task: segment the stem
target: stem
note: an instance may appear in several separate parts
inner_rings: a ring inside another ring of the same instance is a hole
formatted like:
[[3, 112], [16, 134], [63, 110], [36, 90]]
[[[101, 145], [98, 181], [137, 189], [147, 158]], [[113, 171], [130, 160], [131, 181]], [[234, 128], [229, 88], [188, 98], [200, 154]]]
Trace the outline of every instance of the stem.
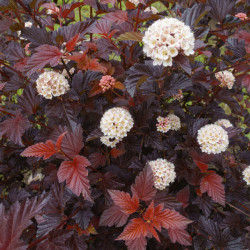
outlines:
[[134, 31], [137, 31], [137, 29], [139, 18], [140, 11], [141, 7], [141, 3], [139, 3], [138, 8], [136, 19], [135, 28], [134, 26]]
[[250, 22], [250, 19], [248, 19], [246, 20], [236, 24], [225, 26], [227, 27], [218, 28], [220, 29], [211, 30], [208, 32], [213, 32], [211, 33], [216, 32], [217, 32], [232, 28], [241, 26], [242, 25], [246, 24]]
[[81, 7], [80, 5], [78, 9], [80, 22], [82, 21], [81, 12]]
[[[90, 7], [90, 17], [92, 20], [93, 16], [93, 9], [91, 5]], [[90, 34], [90, 41], [91, 43], [93, 39], [93, 35], [91, 32]]]
[[240, 209], [236, 207], [228, 202], [225, 203], [239, 212], [244, 214], [245, 215], [250, 218], [250, 215], [246, 213]]
[[64, 61], [62, 57], [61, 60], [61, 61], [69, 76], [72, 83], [72, 76], [69, 71], [69, 68], [68, 70], [67, 66]]
[[18, 22], [16, 20], [10, 17], [6, 16], [1, 13], [0, 14], [2, 17], [7, 19], [13, 22]]
[[111, 90], [114, 94], [123, 99], [125, 98], [119, 94], [112, 88]]
[[[66, 222], [77, 214], [81, 209], [81, 207], [78, 207], [75, 211], [74, 213], [62, 220], [62, 222], [53, 230], [56, 230], [62, 227]], [[41, 238], [33, 242], [29, 245], [27, 249], [29, 249], [41, 242], [46, 239], [50, 237], [50, 233], [47, 234]]]

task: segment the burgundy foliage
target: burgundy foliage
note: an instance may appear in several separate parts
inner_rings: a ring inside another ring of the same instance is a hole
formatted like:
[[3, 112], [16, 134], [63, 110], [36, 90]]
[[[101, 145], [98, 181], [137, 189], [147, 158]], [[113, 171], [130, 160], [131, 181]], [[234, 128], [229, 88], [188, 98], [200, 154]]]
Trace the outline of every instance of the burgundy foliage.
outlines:
[[[248, 95], [250, 90], [249, 64], [250, 38], [248, 30], [249, 18], [242, 20], [234, 16], [239, 13], [249, 14], [248, 1], [232, 0], [170, 0], [158, 1], [140, 0], [137, 6], [126, 0], [110, 1], [104, 0], [64, 1], [63, 5], [56, 0], [1, 0], [0, 5], [0, 230], [0, 250], [15, 249], [101, 249], [105, 250], [122, 249], [138, 250], [149, 249], [155, 250], [170, 249], [231, 249], [244, 250], [250, 248], [250, 196], [249, 187], [243, 179], [242, 172], [250, 164], [249, 149], [250, 116]], [[144, 55], [142, 39], [145, 31], [154, 21], [166, 17], [175, 17], [191, 27], [195, 37], [195, 54], [187, 57], [181, 54], [175, 57], [171, 67], [154, 66], [152, 60]], [[101, 141], [100, 121], [105, 111], [113, 107], [125, 107], [134, 119], [134, 126], [125, 138], [114, 148], [106, 147]], [[205, 125], [214, 123], [219, 119], [227, 119], [235, 126], [227, 129], [230, 143], [226, 151], [217, 155], [202, 153], [197, 140], [197, 131]], [[37, 94], [36, 79], [48, 68], [60, 73], [66, 72], [70, 90], [65, 94], [48, 100]], [[157, 190], [154, 186], [153, 173], [147, 162], [160, 158], [166, 159], [175, 165], [176, 179], [164, 191]], [[166, 116], [173, 113], [181, 119], [181, 129], [177, 131], [171, 130], [164, 134], [156, 131], [157, 116]], [[232, 70], [236, 80], [232, 89], [221, 88], [214, 74], [224, 70]], [[105, 93], [98, 84], [103, 75], [111, 75], [116, 81]], [[146, 7], [157, 6], [159, 13], [145, 12]], [[179, 100], [173, 99], [181, 90], [183, 98]], [[24, 26], [31, 21], [31, 27]]]

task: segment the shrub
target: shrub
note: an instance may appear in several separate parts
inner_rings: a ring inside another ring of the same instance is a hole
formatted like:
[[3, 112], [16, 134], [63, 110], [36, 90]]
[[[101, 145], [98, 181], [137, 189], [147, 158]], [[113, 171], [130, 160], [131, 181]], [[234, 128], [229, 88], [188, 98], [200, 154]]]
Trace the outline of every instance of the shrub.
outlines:
[[247, 10], [247, 1], [220, 0], [162, 1], [125, 1], [88, 0], [84, 1], [4, 0], [0, 2], [0, 97], [0, 189], [1, 193], [0, 214], [0, 249], [127, 249], [193, 249], [249, 249], [249, 171], [250, 160], [248, 151], [250, 118], [248, 94], [249, 90], [249, 40]]

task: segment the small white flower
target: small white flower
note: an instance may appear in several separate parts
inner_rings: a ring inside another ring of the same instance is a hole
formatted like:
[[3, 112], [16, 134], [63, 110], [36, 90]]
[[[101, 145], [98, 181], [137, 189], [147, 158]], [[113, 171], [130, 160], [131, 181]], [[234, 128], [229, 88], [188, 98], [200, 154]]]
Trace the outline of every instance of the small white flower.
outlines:
[[176, 176], [174, 164], [164, 159], [158, 158], [160, 159], [158, 159], [154, 161], [149, 161], [148, 163], [152, 170], [154, 177], [154, 185], [156, 189], [162, 190], [166, 188], [170, 183], [174, 182]]
[[246, 181], [247, 185], [250, 185], [250, 166], [249, 166], [242, 172], [244, 173], [242, 173], [244, 177], [242, 178]]
[[151, 6], [148, 7], [143, 11], [148, 12], [153, 12], [151, 13], [155, 14], [159, 13], [157, 9], [155, 7]]
[[233, 127], [233, 126], [229, 120], [225, 119], [220, 119], [214, 123], [215, 125], [224, 126], [226, 128]]
[[117, 145], [116, 144], [122, 140], [122, 138], [118, 137], [102, 136], [100, 139], [103, 144], [105, 144], [105, 145], [110, 147], [113, 148]]
[[198, 136], [197, 138], [199, 145], [200, 143], [201, 151], [209, 154], [214, 153], [212, 154], [217, 154], [226, 151], [227, 148], [229, 144], [229, 141], [227, 132], [220, 126], [212, 124], [208, 125], [206, 125], [200, 129], [198, 131]]

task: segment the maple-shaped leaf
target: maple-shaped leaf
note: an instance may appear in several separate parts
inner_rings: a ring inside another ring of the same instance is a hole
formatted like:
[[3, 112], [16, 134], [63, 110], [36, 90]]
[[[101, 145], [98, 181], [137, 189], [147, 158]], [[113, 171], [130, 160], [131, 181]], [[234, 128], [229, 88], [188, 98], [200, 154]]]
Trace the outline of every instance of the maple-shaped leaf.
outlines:
[[180, 228], [185, 229], [188, 224], [192, 222], [183, 216], [179, 213], [174, 210], [168, 209], [163, 210], [163, 204], [159, 204], [154, 210], [155, 221], [157, 221], [160, 225], [166, 229], [173, 228], [173, 229]]
[[105, 156], [98, 152], [95, 152], [93, 153], [88, 157], [92, 167], [95, 168], [99, 167], [100, 166], [104, 166], [106, 162], [106, 160]]
[[210, 197], [215, 201], [224, 206], [225, 204], [225, 191], [224, 186], [222, 183], [223, 180], [221, 176], [220, 176], [215, 173], [212, 173], [205, 176], [201, 179], [200, 189], [202, 193], [203, 193], [207, 192]]
[[114, 190], [110, 190], [108, 191], [114, 203], [122, 209], [120, 210], [127, 214], [131, 214], [135, 212], [137, 209], [139, 205], [139, 200], [137, 196], [135, 195], [131, 198], [130, 194], [122, 191]]
[[126, 11], [118, 10], [115, 11], [107, 14], [101, 19], [104, 20], [110, 20], [112, 22], [117, 22], [119, 24], [126, 22], [128, 20], [128, 16]]
[[115, 226], [120, 227], [122, 226], [126, 223], [129, 216], [130, 215], [123, 212], [122, 212], [120, 207], [116, 205], [112, 205], [112, 206], [105, 210], [102, 215], [100, 219], [99, 225], [102, 226], [110, 226], [117, 225]]
[[98, 71], [104, 73], [108, 70], [100, 64], [97, 59], [91, 59], [91, 58], [87, 56], [87, 51], [86, 49], [83, 53], [75, 52], [72, 53], [72, 55], [66, 57], [66, 59], [72, 60], [77, 62], [77, 65], [79, 69], [83, 70], [87, 70]]
[[6, 120], [1, 123], [0, 124], [0, 138], [5, 134], [8, 139], [16, 144], [23, 146], [22, 139], [23, 138], [21, 138], [25, 131], [27, 129], [31, 127], [31, 125], [28, 119], [26, 118], [18, 111], [15, 117], [6, 119]]
[[79, 39], [80, 34], [79, 33], [77, 34], [66, 43], [66, 48], [68, 52], [70, 52], [74, 50], [75, 46]]
[[73, 192], [78, 196], [82, 193], [83, 197], [88, 200], [92, 202], [92, 200], [90, 196], [90, 192], [89, 187], [90, 189], [89, 181], [87, 177], [88, 175], [88, 171], [86, 167], [91, 165], [87, 158], [79, 155], [78, 155], [74, 157], [73, 161], [66, 161], [62, 162], [58, 171], [57, 175], [60, 183], [66, 180], [66, 186]]
[[63, 139], [66, 134], [66, 132], [65, 132], [59, 136], [55, 146], [53, 142], [51, 140], [47, 140], [44, 144], [43, 142], [30, 146], [24, 150], [21, 154], [22, 156], [29, 157], [43, 157], [44, 159], [44, 160], [49, 158], [60, 150], [61, 150], [61, 144]]
[[25, 67], [24, 68], [24, 72], [29, 76], [36, 72], [38, 69], [42, 69], [43, 68], [48, 64], [49, 64], [53, 67], [58, 65], [60, 61], [62, 54], [58, 48], [54, 46], [46, 44], [43, 44], [36, 48], [36, 53], [33, 54], [28, 61]]
[[110, 32], [111, 26], [113, 21], [107, 20], [99, 20], [95, 22], [91, 30], [90, 31], [91, 33], [100, 34], [107, 36], [108, 36], [109, 30]]
[[48, 196], [43, 194], [38, 200], [37, 197], [31, 199], [27, 199], [21, 203], [17, 202], [13, 204], [6, 213], [3, 203], [0, 204], [0, 225], [1, 223], [0, 232], [0, 249], [4, 250], [21, 249], [27, 249], [24, 242], [19, 239], [24, 229], [28, 227], [31, 223], [31, 219], [37, 215], [42, 214], [42, 210], [46, 205], [48, 201]]
[[138, 198], [144, 201], [146, 201], [150, 200], [155, 196], [156, 192], [155, 188], [152, 186], [154, 185], [152, 169], [148, 166], [149, 167], [144, 168], [144, 170], [136, 177], [135, 184], [132, 185], [131, 190], [133, 194], [138, 196]]
[[55, 146], [51, 140], [47, 140], [45, 143], [41, 142], [34, 145], [30, 146], [24, 150], [21, 154], [22, 156], [29, 157], [43, 157], [44, 160], [49, 158], [57, 152], [57, 150]]
[[[63, 142], [62, 140], [61, 147], [62, 151], [70, 157], [73, 158], [77, 155], [78, 155], [81, 150], [83, 147], [84, 146], [82, 133], [83, 133], [81, 125], [79, 124], [72, 131], [68, 128], [59, 126], [55, 131], [53, 131], [49, 138], [55, 143], [60, 135], [65, 133], [66, 132], [67, 132], [64, 137]], [[66, 157], [62, 156], [60, 158], [66, 159]]]
[[147, 233], [146, 223], [143, 219], [139, 218], [133, 218], [135, 219], [131, 219], [127, 226], [125, 227], [124, 231], [120, 234], [116, 240], [125, 240], [125, 241], [129, 240], [133, 240], [142, 237], [140, 236], [146, 237]]
[[176, 229], [170, 228], [169, 227], [168, 232], [170, 240], [174, 243], [177, 241], [179, 244], [183, 245], [188, 246], [192, 245], [192, 238], [188, 233], [187, 231], [183, 229], [178, 229], [180, 228]]

